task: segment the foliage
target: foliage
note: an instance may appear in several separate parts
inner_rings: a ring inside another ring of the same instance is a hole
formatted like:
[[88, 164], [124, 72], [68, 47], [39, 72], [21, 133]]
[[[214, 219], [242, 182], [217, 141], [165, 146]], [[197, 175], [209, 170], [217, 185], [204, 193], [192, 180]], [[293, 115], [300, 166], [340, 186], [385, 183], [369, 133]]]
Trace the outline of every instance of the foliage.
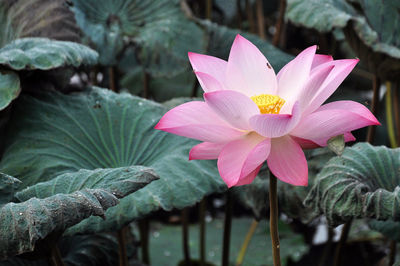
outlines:
[[399, 149], [390, 149], [386, 147], [374, 147], [366, 143], [360, 143], [350, 148], [346, 148], [342, 156], [331, 158], [318, 175], [315, 183], [305, 200], [305, 204], [314, 209], [314, 215], [325, 214], [329, 224], [335, 226], [355, 218], [361, 218], [365, 217], [372, 218], [379, 220], [387, 220], [392, 219], [396, 221], [400, 220], [399, 199], [399, 191], [400, 193], [398, 170], [400, 166], [399, 153]]

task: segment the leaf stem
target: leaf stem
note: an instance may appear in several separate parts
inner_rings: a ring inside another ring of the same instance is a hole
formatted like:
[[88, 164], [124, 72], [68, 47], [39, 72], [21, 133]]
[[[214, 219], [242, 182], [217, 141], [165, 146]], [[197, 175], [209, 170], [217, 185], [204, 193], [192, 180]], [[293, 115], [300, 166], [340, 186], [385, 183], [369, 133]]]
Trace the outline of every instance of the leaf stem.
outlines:
[[249, 24], [249, 31], [252, 33], [256, 33], [255, 26], [255, 22], [254, 20], [252, 6], [249, 0], [246, 0], [245, 3], [245, 7], [247, 15], [247, 19]]
[[50, 254], [49, 264], [53, 266], [64, 266], [65, 264], [63, 262], [61, 254], [57, 244], [54, 244], [51, 248], [51, 256]]
[[206, 0], [206, 19], [207, 19], [211, 21], [212, 7], [212, 0]]
[[236, 261], [236, 266], [241, 266], [243, 262], [248, 246], [251, 240], [256, 228], [257, 228], [258, 222], [257, 220], [253, 219], [253, 220], [248, 232], [247, 233], [245, 239], [243, 243]]
[[389, 261], [388, 265], [390, 265], [390, 266], [394, 264], [396, 255], [396, 246], [397, 242], [395, 240], [391, 240], [390, 242], [390, 246]]
[[271, 172], [270, 175], [269, 193], [270, 211], [270, 233], [272, 245], [273, 257], [274, 266], [281, 266], [280, 257], [280, 248], [278, 228], [278, 211], [277, 188], [277, 179]]
[[199, 206], [199, 210], [200, 230], [200, 264], [201, 266], [205, 266], [206, 264], [206, 252], [205, 245], [206, 247], [205, 238], [206, 230], [205, 223], [206, 203], [206, 198], [204, 197], [200, 202]]
[[126, 238], [127, 226], [124, 226], [124, 227], [117, 231], [117, 236], [119, 247], [119, 265], [122, 266], [128, 266], [128, 260], [126, 246]]
[[115, 91], [113, 92], [117, 92], [117, 90], [115, 80], [115, 71], [114, 67], [109, 67], [108, 71], [109, 73], [109, 84], [110, 90]]
[[183, 243], [183, 247], [185, 264], [183, 265], [187, 265], [190, 266], [191, 264], [190, 256], [189, 241], [188, 222], [188, 214], [189, 210], [188, 208], [184, 208], [181, 212], [182, 231]]
[[393, 148], [397, 147], [396, 132], [395, 134], [393, 115], [393, 110], [392, 105], [393, 99], [391, 89], [391, 84], [388, 80], [386, 83], [386, 105], [385, 103], [386, 111], [387, 131], [388, 132], [390, 144], [392, 148]]
[[231, 231], [232, 217], [232, 196], [230, 191], [229, 189], [226, 193], [225, 215], [224, 225], [223, 240], [223, 251], [222, 262], [222, 266], [229, 266], [229, 260], [230, 240]]
[[398, 86], [398, 82], [394, 82], [393, 85], [393, 92], [394, 114], [395, 124], [397, 135], [397, 142], [399, 145], [400, 141], [400, 110], [399, 103]]
[[284, 24], [284, 18], [286, 7], [286, 0], [280, 0], [279, 12], [279, 16], [277, 21], [275, 25], [275, 33], [273, 37], [273, 41], [272, 42], [274, 46], [279, 47], [280, 42]]
[[352, 224], [352, 220], [349, 221], [345, 223], [341, 233], [340, 239], [338, 243], [335, 251], [334, 262], [333, 266], [337, 266], [341, 265], [340, 262], [341, 256], [341, 252], [345, 243], [347, 240], [350, 230]]
[[266, 39], [265, 30], [265, 20], [263, 10], [263, 4], [262, 0], [256, 0], [256, 10], [258, 29], [258, 33], [261, 39], [265, 40]]
[[[372, 114], [373, 114], [376, 116], [378, 109], [379, 102], [380, 86], [380, 82], [379, 78], [375, 75], [374, 75], [372, 84], [373, 86], [373, 96], [370, 111], [371, 109]], [[376, 126], [369, 126], [367, 134], [367, 142], [370, 142], [368, 143], [373, 144], [373, 142], [375, 135]]]
[[148, 245], [149, 247], [149, 220], [146, 218], [139, 221], [138, 222], [140, 238], [141, 242], [142, 258], [142, 262], [148, 265], [150, 265], [150, 259]]

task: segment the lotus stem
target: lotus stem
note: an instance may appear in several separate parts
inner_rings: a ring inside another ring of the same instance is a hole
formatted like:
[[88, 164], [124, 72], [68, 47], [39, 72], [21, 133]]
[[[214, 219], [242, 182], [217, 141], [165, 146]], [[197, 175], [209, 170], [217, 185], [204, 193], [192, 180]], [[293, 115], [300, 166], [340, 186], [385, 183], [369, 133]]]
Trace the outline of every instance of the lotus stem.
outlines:
[[252, 223], [250, 226], [249, 230], [246, 235], [245, 239], [243, 243], [236, 261], [236, 266], [241, 266], [243, 262], [248, 246], [257, 227], [258, 223], [259, 222], [254, 219], [253, 219]]
[[280, 41], [281, 41], [281, 37], [283, 30], [282, 31], [284, 24], [284, 18], [286, 7], [286, 0], [280, 0], [279, 12], [279, 16], [275, 26], [275, 32], [273, 38], [273, 42], [272, 40], [273, 45], [279, 47]]
[[232, 196], [230, 191], [229, 189], [226, 193], [225, 215], [224, 225], [223, 240], [223, 251], [222, 262], [222, 266], [229, 266], [229, 260], [230, 240], [231, 229], [232, 219]]
[[199, 85], [197, 80], [195, 77], [194, 82], [192, 86], [192, 90], [191, 97], [195, 97], [197, 96], [198, 88]]
[[109, 67], [108, 71], [109, 73], [109, 86], [110, 90], [115, 91], [113, 92], [117, 92], [117, 90], [115, 80], [115, 71], [114, 67]]
[[211, 22], [212, 8], [212, 0], [206, 0], [206, 19], [210, 20]]
[[206, 203], [206, 198], [203, 198], [200, 202], [199, 206], [199, 210], [200, 230], [200, 264], [201, 266], [205, 266], [206, 265], [206, 261], [205, 238], [205, 234], [206, 230], [205, 223]]
[[53, 245], [55, 246], [50, 247], [51, 251], [50, 259], [49, 260], [49, 264], [53, 266], [64, 266], [65, 264], [63, 262], [62, 257], [57, 244]]
[[148, 99], [150, 94], [149, 90], [150, 84], [150, 74], [148, 72], [144, 71], [143, 74], [143, 97], [147, 99]]
[[[374, 74], [373, 83], [373, 96], [370, 110], [375, 117], [377, 114], [379, 102], [380, 86], [380, 82], [379, 78], [375, 75]], [[370, 142], [368, 143], [373, 144], [373, 142], [375, 135], [376, 126], [369, 126], [367, 134], [367, 142]]]
[[256, 10], [258, 29], [258, 33], [260, 37], [261, 38], [265, 40], [266, 39], [265, 30], [265, 20], [263, 10], [263, 4], [262, 0], [256, 0]]
[[318, 265], [321, 266], [327, 265], [326, 264], [326, 259], [330, 254], [331, 249], [334, 235], [334, 232], [332, 228], [328, 226], [328, 238], [325, 244], [325, 247], [323, 253], [321, 257]]
[[280, 248], [278, 228], [278, 210], [277, 187], [277, 179], [271, 172], [270, 175], [269, 193], [270, 211], [270, 233], [272, 245], [273, 257], [274, 266], [281, 266], [280, 257]]
[[128, 266], [128, 260], [126, 246], [126, 238], [127, 226], [124, 226], [124, 227], [119, 230], [118, 229], [117, 236], [119, 247], [119, 265], [122, 266]]
[[393, 84], [393, 96], [394, 102], [393, 100], [394, 106], [394, 114], [395, 124], [397, 135], [397, 142], [399, 145], [400, 141], [400, 110], [399, 105], [398, 84], [399, 83], [395, 82]]
[[146, 219], [143, 219], [138, 222], [141, 244], [142, 258], [142, 262], [148, 265], [150, 265], [150, 261], [149, 250], [148, 245], [149, 247], [149, 220], [145, 218]]
[[253, 12], [251, 4], [249, 0], [246, 0], [245, 3], [245, 7], [247, 15], [247, 17], [249, 24], [249, 31], [252, 33], [256, 33], [255, 27], [255, 23], [253, 15]]
[[345, 243], [347, 240], [350, 230], [352, 222], [352, 219], [344, 224], [341, 234], [340, 239], [337, 246], [335, 251], [334, 262], [333, 266], [337, 266], [341, 265], [340, 262], [341, 256], [341, 252]]
[[394, 127], [393, 112], [392, 104], [393, 100], [391, 89], [391, 83], [387, 81], [386, 84], [386, 105], [385, 103], [386, 111], [387, 131], [388, 131], [389, 139], [391, 147], [393, 148], [397, 147], [397, 143], [395, 131]]
[[395, 240], [391, 240], [390, 242], [390, 246], [389, 261], [388, 265], [390, 266], [394, 264], [396, 255], [396, 246], [397, 244]]
[[188, 212], [189, 212], [188, 208], [184, 208], [181, 212], [182, 232], [183, 242], [183, 246], [185, 265], [186, 265], [190, 266], [191, 264], [190, 256], [189, 241], [188, 222]]

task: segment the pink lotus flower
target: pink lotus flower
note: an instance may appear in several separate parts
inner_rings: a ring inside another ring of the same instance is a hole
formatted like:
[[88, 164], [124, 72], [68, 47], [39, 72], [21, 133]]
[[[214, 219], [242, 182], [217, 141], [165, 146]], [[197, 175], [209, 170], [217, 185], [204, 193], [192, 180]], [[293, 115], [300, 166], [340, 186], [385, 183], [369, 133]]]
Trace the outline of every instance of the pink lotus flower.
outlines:
[[178, 135], [203, 141], [191, 149], [188, 159], [218, 159], [217, 165], [222, 178], [229, 187], [242, 185], [251, 183], [259, 171], [263, 162], [267, 161], [270, 170], [279, 180], [295, 185], [304, 186], [308, 185], [308, 167], [302, 148], [313, 148], [327, 145], [327, 139], [344, 133], [345, 141], [356, 140], [350, 131], [370, 125], [379, 125], [378, 121], [366, 107], [353, 101], [337, 101], [320, 106], [332, 94], [360, 60], [356, 59], [333, 60], [331, 56], [315, 54], [316, 46], [309, 47], [281, 69], [277, 75], [262, 53], [250, 42], [238, 34], [232, 46], [228, 61], [210, 56], [193, 53], [189, 53], [189, 59], [204, 92], [204, 101], [192, 101], [173, 108], [163, 116], [155, 128]]

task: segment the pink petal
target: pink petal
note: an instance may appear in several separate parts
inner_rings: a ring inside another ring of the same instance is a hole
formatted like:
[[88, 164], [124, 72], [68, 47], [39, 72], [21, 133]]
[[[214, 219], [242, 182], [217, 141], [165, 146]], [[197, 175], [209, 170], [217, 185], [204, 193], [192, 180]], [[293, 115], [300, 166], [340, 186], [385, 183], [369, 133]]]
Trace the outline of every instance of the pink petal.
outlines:
[[292, 114], [262, 114], [256, 115], [250, 118], [250, 124], [256, 132], [265, 137], [272, 138], [280, 137], [289, 133], [297, 124], [300, 120], [301, 116], [300, 107], [297, 101], [293, 106], [292, 110]]
[[227, 77], [229, 80], [232, 76], [232, 65], [239, 69], [247, 84], [250, 90], [251, 96], [262, 94], [276, 94], [277, 82], [275, 73], [271, 66], [265, 57], [254, 44], [238, 34], [235, 39], [230, 51], [227, 69], [228, 76]]
[[235, 186], [247, 185], [248, 184], [252, 183], [255, 178], [259, 172], [262, 166], [262, 164], [260, 164], [258, 168], [257, 168], [248, 175], [242, 178], [237, 182]]
[[251, 99], [245, 95], [239, 92], [230, 90], [219, 91], [209, 92], [204, 94], [204, 98], [206, 102], [213, 111], [226, 121], [232, 126], [239, 129], [246, 130], [253, 130], [249, 124], [250, 117], [260, 113], [259, 109], [255, 103]]
[[337, 102], [333, 102], [322, 106], [313, 113], [304, 117], [297, 126], [290, 134], [302, 138], [310, 140], [321, 146], [326, 146], [326, 142], [329, 138], [367, 126], [372, 125], [378, 125], [380, 124], [368, 109], [364, 106], [358, 103], [351, 101], [339, 101]]
[[285, 100], [290, 102], [294, 102], [298, 95], [301, 91], [307, 81], [308, 80], [314, 56], [315, 56], [316, 47], [315, 45], [306, 49], [299, 54], [296, 58], [291, 61], [280, 70], [277, 76], [278, 84], [278, 95]]
[[282, 181], [293, 185], [300, 186], [308, 186], [308, 168], [306, 159], [304, 154], [299, 144], [298, 144], [289, 136], [284, 136], [284, 137], [273, 139], [271, 141], [271, 150], [269, 156], [267, 160], [268, 166], [270, 170], [276, 177]]
[[[290, 136], [301, 146], [302, 149], [312, 149], [316, 148], [321, 147], [321, 146], [310, 140], [305, 139], [294, 136]], [[355, 141], [357, 139], [349, 132], [345, 132], [344, 135], [344, 141], [347, 142]], [[317, 141], [319, 142], [327, 142], [329, 139], [329, 137], [327, 137], [320, 140]]]
[[202, 72], [195, 72], [195, 73], [200, 84], [204, 91], [204, 92], [208, 92], [222, 90], [224, 89], [223, 85], [220, 82], [210, 75]]
[[244, 77], [242, 72], [241, 71], [236, 65], [232, 64], [228, 64], [227, 71], [227, 73], [226, 86], [228, 90], [234, 90], [242, 93], [248, 96], [249, 97], [254, 96], [254, 94], [251, 87], [247, 82]]
[[216, 143], [204, 142], [195, 146], [190, 150], [189, 155], [189, 160], [208, 160], [217, 159], [222, 149], [226, 144], [227, 143]]
[[189, 52], [188, 54], [189, 60], [191, 64], [194, 71], [197, 72], [202, 72], [207, 74], [211, 76], [217, 80], [222, 84], [224, 84], [226, 79], [226, 74], [227, 62], [224, 60], [220, 59], [216, 57]]
[[301, 110], [303, 110], [308, 107], [309, 104], [314, 97], [316, 93], [324, 82], [334, 67], [333, 65], [328, 64], [324, 64], [322, 65], [317, 67], [311, 74], [303, 89], [300, 94], [298, 98], [300, 104]]
[[315, 54], [315, 56], [314, 56], [311, 68], [311, 71], [316, 67], [322, 64], [329, 62], [333, 60], [332, 56], [329, 55]]
[[251, 133], [241, 138], [233, 141], [224, 146], [218, 158], [218, 166], [219, 172], [222, 178], [229, 187], [237, 185], [240, 180], [254, 174], [253, 171], [257, 169], [267, 158], [270, 150], [270, 139], [267, 139], [255, 133]]
[[218, 117], [208, 106], [205, 102], [194, 101], [192, 102], [185, 103], [174, 108], [169, 111], [163, 116], [155, 127], [157, 129], [182, 136], [208, 142], [227, 142], [247, 133], [233, 128], [223, 120]]
[[321, 85], [319, 90], [315, 92], [315, 96], [308, 104], [308, 106], [304, 112], [304, 114], [310, 114], [323, 104], [333, 93], [348, 75], [359, 61], [358, 59], [345, 59], [343, 60], [337, 60], [326, 63], [326, 65], [334, 65], [334, 67], [329, 75], [326, 79], [324, 83]]

